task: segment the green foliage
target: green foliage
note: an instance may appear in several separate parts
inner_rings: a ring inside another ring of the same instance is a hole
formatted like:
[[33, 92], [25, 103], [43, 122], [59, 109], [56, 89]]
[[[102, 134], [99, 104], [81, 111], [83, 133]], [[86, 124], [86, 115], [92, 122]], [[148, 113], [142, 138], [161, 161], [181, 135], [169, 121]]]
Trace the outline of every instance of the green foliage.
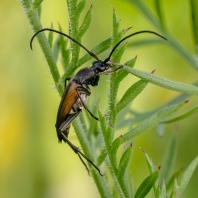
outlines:
[[[94, 124], [90, 127], [86, 126], [86, 119], [84, 113], [72, 123], [83, 151], [85, 155], [98, 164], [96, 165], [107, 164], [101, 168], [106, 175], [102, 178], [94, 168], [89, 165], [92, 175], [101, 197], [111, 197], [112, 193], [115, 197], [130, 198], [128, 197], [142, 198], [146, 196], [153, 187], [155, 198], [165, 198], [169, 189], [173, 189], [170, 193], [170, 197], [181, 196], [187, 185], [198, 163], [198, 157], [191, 163], [181, 177], [180, 183], [175, 176], [181, 175], [181, 171], [179, 173], [174, 173], [172, 177], [168, 177], [171, 173], [176, 156], [177, 136], [173, 135], [167, 148], [162, 165], [162, 170], [157, 169], [153, 162], [147, 153], [143, 150], [149, 170], [149, 176], [143, 180], [138, 189], [134, 192], [133, 185], [133, 179], [129, 173], [129, 166], [132, 159], [132, 144], [126, 146], [135, 138], [161, 123], [165, 124], [171, 121], [169, 117], [178, 111], [185, 105], [187, 101], [183, 102], [187, 95], [180, 97], [166, 105], [143, 115], [138, 115], [133, 119], [126, 120], [125, 117], [118, 119], [119, 114], [123, 115], [129, 112], [135, 116], [134, 110], [125, 108], [146, 88], [148, 82], [170, 90], [193, 95], [198, 95], [198, 88], [194, 85], [190, 85], [166, 79], [156, 75], [142, 71], [133, 68], [135, 64], [136, 57], [126, 62], [123, 69], [109, 76], [109, 87], [107, 116], [102, 113], [98, 108], [99, 123]], [[75, 43], [67, 40], [60, 35], [54, 40], [54, 34], [50, 32], [47, 39], [44, 33], [38, 34], [38, 41], [45, 56], [57, 90], [61, 96], [64, 88], [63, 83], [66, 77], [72, 74], [83, 64], [92, 58], [87, 54], [80, 58], [80, 46]], [[69, 35], [80, 42], [83, 36], [90, 26], [92, 18], [92, 5], [88, 10], [81, 24], [79, 26], [79, 20], [86, 4], [85, 0], [81, 0], [78, 4], [76, 0], [71, 1], [67, 0], [70, 24], [69, 25]], [[167, 36], [169, 40], [168, 44], [185, 58], [193, 67], [197, 69], [198, 65], [195, 59], [183, 48], [179, 44], [164, 28], [163, 17], [161, 11], [161, 5], [159, 0], [155, 1], [157, 15], [159, 19], [155, 18], [145, 4], [141, 1], [130, 0], [132, 3], [160, 30]], [[124, 31], [119, 31], [120, 22], [115, 10], [113, 10], [112, 31], [111, 37], [105, 39], [90, 50], [97, 55], [109, 48], [113, 48], [124, 35], [128, 29]], [[34, 32], [42, 28], [37, 10], [42, 4], [43, 0], [36, 0], [32, 3], [26, 0], [21, 0], [24, 7], [31, 26]], [[129, 74], [135, 75], [141, 79], [130, 86], [119, 101], [117, 95], [121, 81]], [[126, 47], [125, 42], [116, 49], [111, 58], [118, 65]], [[116, 128], [124, 126], [129, 126], [129, 131], [120, 136], [115, 134]], [[197, 107], [194, 108], [178, 118], [172, 119], [172, 121], [180, 120], [187, 117], [197, 111]], [[61, 57], [64, 74], [61, 76], [56, 65], [60, 55]], [[127, 149], [119, 156], [119, 149], [124, 142]], [[197, 39], [197, 26], [193, 22], [195, 38]], [[110, 180], [113, 184], [113, 188], [107, 187]], [[135, 127], [131, 127], [131, 122], [138, 123]], [[99, 149], [103, 144], [103, 150]], [[169, 181], [167, 186], [164, 182]], [[70, 42], [70, 49], [67, 47]], [[191, 1], [193, 5], [196, 1]], [[195, 11], [192, 15], [197, 15]], [[96, 111], [95, 107], [92, 112]], [[154, 39], [152, 43], [156, 43]]]
[[159, 176], [159, 172], [157, 169], [155, 172], [151, 173], [151, 175], [146, 178], [141, 184], [137, 190], [136, 194], [135, 194], [134, 198], [143, 198], [147, 195], [150, 190], [154, 185]]

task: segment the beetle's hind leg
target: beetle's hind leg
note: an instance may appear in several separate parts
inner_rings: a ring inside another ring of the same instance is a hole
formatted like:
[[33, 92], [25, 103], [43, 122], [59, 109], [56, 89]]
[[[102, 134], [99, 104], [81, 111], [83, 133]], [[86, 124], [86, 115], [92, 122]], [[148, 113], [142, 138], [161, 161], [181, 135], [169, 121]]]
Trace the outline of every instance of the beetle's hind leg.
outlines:
[[89, 175], [89, 170], [86, 164], [83, 159], [83, 158], [87, 160], [99, 173], [102, 177], [103, 176], [100, 170], [93, 162], [93, 161], [90, 160], [87, 156], [82, 153], [78, 147], [77, 147], [71, 142], [70, 141], [65, 135], [61, 130], [60, 133], [62, 135], [62, 139], [66, 142], [75, 153], [78, 154], [79, 157], [81, 161], [85, 167], [88, 172]]

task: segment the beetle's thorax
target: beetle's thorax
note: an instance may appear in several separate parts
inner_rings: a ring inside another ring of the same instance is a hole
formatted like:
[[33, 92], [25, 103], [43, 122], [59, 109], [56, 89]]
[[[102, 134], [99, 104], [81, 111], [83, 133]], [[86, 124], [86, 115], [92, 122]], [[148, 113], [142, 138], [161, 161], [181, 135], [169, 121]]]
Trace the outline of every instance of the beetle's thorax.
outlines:
[[99, 77], [99, 73], [103, 72], [109, 68], [109, 65], [107, 64], [105, 64], [101, 61], [97, 61], [93, 62], [91, 67], [87, 67], [80, 70], [76, 75], [73, 80], [80, 84], [85, 84], [89, 85], [96, 86], [98, 85]]

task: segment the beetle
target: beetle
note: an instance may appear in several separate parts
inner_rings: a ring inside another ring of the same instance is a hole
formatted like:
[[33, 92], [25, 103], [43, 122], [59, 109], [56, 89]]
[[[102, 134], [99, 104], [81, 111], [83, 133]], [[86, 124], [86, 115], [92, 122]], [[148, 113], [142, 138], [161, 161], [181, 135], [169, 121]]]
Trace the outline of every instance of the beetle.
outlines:
[[32, 50], [32, 43], [37, 34], [41, 33], [39, 32], [49, 31], [57, 33], [66, 37], [77, 44], [90, 54], [89, 55], [96, 59], [90, 67], [85, 67], [78, 71], [74, 77], [67, 77], [65, 80], [65, 86], [64, 91], [58, 110], [56, 124], [55, 124], [57, 135], [59, 142], [63, 141], [68, 144], [71, 148], [79, 157], [82, 162], [89, 173], [89, 169], [83, 159], [83, 158], [87, 160], [99, 173], [102, 177], [102, 174], [100, 170], [85, 154], [81, 152], [79, 148], [74, 145], [68, 138], [69, 130], [72, 122], [81, 112], [84, 107], [88, 112], [94, 119], [98, 121], [99, 119], [91, 113], [86, 104], [88, 98], [91, 94], [91, 90], [90, 90], [89, 86], [97, 86], [100, 78], [100, 75], [104, 74], [106, 75], [111, 74], [119, 70], [125, 66], [122, 65], [115, 69], [109, 71], [108, 69], [113, 67], [113, 63], [110, 59], [112, 55], [115, 50], [122, 42], [128, 38], [138, 34], [145, 33], [150, 33], [160, 37], [163, 39], [167, 40], [165, 37], [153, 31], [145, 30], [136, 32], [129, 35], [120, 40], [113, 48], [110, 53], [108, 57], [102, 62], [95, 54], [90, 51], [83, 45], [73, 38], [66, 34], [56, 30], [48, 28], [44, 28], [36, 32], [32, 37], [30, 41], [30, 46]]

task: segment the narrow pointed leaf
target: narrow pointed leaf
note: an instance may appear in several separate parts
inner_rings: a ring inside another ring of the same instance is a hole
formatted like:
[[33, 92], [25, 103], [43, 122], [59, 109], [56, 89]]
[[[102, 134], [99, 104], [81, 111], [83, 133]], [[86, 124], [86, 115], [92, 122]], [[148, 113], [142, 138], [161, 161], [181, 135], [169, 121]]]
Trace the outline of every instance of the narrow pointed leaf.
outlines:
[[140, 47], [144, 47], [145, 49], [146, 45], [148, 46], [151, 45], [164, 44], [164, 41], [159, 39], [148, 39], [150, 40], [146, 39], [142, 39], [140, 40], [134, 41], [130, 41], [130, 44], [129, 42], [128, 47], [134, 47], [132, 48]]
[[179, 196], [180, 198], [183, 193], [187, 185], [190, 180], [190, 178], [191, 178], [194, 171], [198, 164], [198, 155], [191, 163], [187, 168], [183, 174], [179, 185], [178, 196], [179, 194], [178, 198]]
[[198, 95], [198, 87], [197, 87], [193, 85], [183, 83], [174, 81], [157, 76], [146, 72], [125, 66], [123, 69], [124, 69], [130, 73], [140, 78], [158, 86], [171, 90], [179, 92], [186, 93], [194, 95]]
[[165, 181], [163, 180], [161, 189], [160, 198], [166, 198], [167, 197], [166, 194], [166, 188]]
[[85, 0], [81, 0], [77, 5], [75, 10], [75, 14], [78, 21], [80, 16], [80, 15], [83, 10], [85, 6], [86, 2]]
[[192, 0], [190, 1], [191, 5], [191, 20], [192, 18], [191, 22], [192, 20], [193, 30], [194, 35], [195, 49], [198, 57], [198, 11], [197, 13], [198, 7], [198, 1], [196, 0]]
[[106, 117], [102, 115], [101, 111], [98, 109], [98, 113], [100, 122], [101, 130], [102, 130], [102, 134], [105, 135], [106, 133]]
[[163, 21], [161, 7], [161, 0], [155, 0], [155, 7], [157, 14], [158, 17], [161, 25], [163, 28]]
[[[112, 39], [112, 43], [111, 43], [113, 47], [118, 41], [119, 40], [121, 39], [119, 37], [118, 39], [119, 24], [119, 22], [117, 14], [114, 8], [113, 11], [113, 26]], [[121, 38], [121, 35], [120, 36]]]
[[107, 156], [108, 153], [105, 147], [101, 152], [97, 160], [98, 167], [99, 166], [104, 162], [104, 161]]
[[157, 124], [163, 119], [167, 117], [172, 115], [172, 114], [176, 112], [185, 104], [186, 104], [186, 101], [175, 105], [168, 106], [170, 107], [165, 107], [161, 109], [148, 118], [143, 121], [138, 125], [130, 131], [124, 135], [123, 134], [122, 143], [143, 133], [149, 130]]
[[[53, 38], [53, 34], [54, 36], [53, 32], [50, 31], [48, 35], [48, 41], [51, 48], [52, 48]], [[50, 28], [53, 29], [53, 25], [52, 23]]]
[[[153, 162], [151, 158], [144, 150], [144, 149], [141, 148], [142, 152], [144, 153], [147, 164], [149, 171], [150, 175], [151, 174], [156, 170], [156, 167]], [[159, 195], [159, 190], [158, 188], [157, 190], [158, 186], [157, 180], [156, 182], [153, 186], [155, 196], [158, 197], [157, 194], [158, 193]]]
[[133, 100], [143, 91], [146, 86], [147, 86], [148, 82], [143, 80], [139, 80], [139, 81], [133, 84], [124, 94], [121, 99], [116, 106], [116, 111], [117, 113], [125, 107]]
[[166, 150], [164, 156], [161, 167], [160, 176], [159, 182], [162, 183], [163, 178], [166, 182], [167, 181], [172, 170], [174, 166], [176, 158], [177, 150], [177, 138], [176, 133], [173, 133], [173, 134], [169, 142]]
[[134, 181], [131, 173], [130, 172], [129, 177], [128, 181], [129, 179], [128, 184], [129, 188], [128, 186], [129, 190], [130, 197], [134, 197]]
[[[117, 83], [120, 83], [129, 73], [128, 72], [124, 70], [120, 70], [117, 74], [115, 80], [116, 78], [115, 82]], [[134, 67], [137, 57], [134, 58], [126, 62], [124, 65], [126, 65], [130, 67]]]
[[107, 149], [110, 149], [111, 144], [112, 146], [113, 136], [113, 131], [112, 127], [108, 127], [108, 128], [105, 135], [104, 136], [105, 142]]
[[[114, 128], [116, 121], [116, 115], [117, 117], [116, 110], [116, 102], [118, 90], [118, 84], [114, 83], [115, 82], [115, 78], [117, 74], [115, 73], [111, 75], [109, 75], [109, 89], [108, 106], [108, 112], [112, 112], [109, 114], [108, 121], [108, 125], [112, 125]], [[122, 34], [119, 34], [119, 23], [116, 11], [114, 9], [113, 11], [113, 20], [112, 25], [113, 25], [112, 29], [112, 33], [111, 44], [112, 47], [116, 45], [118, 40], [121, 38]], [[120, 57], [116, 57], [115, 55], [116, 51], [115, 51], [110, 58], [112, 60], [116, 62], [119, 62]]]
[[68, 47], [67, 49], [68, 42], [67, 38], [66, 40], [62, 37], [60, 37], [60, 41], [61, 55], [62, 58], [61, 61], [64, 71], [65, 71], [69, 64], [70, 60], [70, 51]]
[[167, 188], [166, 188], [168, 192], [173, 186], [175, 177], [176, 178], [180, 178], [180, 176], [181, 176], [183, 172], [182, 173], [183, 169], [180, 169], [176, 171], [171, 177], [168, 181], [167, 184]]
[[[97, 55], [101, 53], [109, 48], [111, 44], [111, 37], [110, 37], [106, 39], [94, 46], [90, 51], [95, 54]], [[93, 58], [94, 57], [90, 56], [88, 53], [86, 54], [81, 58], [80, 58], [78, 63], [78, 67], [85, 63]]]
[[184, 119], [187, 118], [195, 113], [197, 113], [198, 111], [198, 106], [196, 106], [186, 112], [182, 114], [172, 118], [163, 120], [161, 123], [166, 124], [176, 122]]
[[178, 198], [178, 190], [179, 186], [178, 185], [177, 180], [175, 177], [174, 182], [173, 188], [171, 193], [170, 198]]
[[116, 50], [113, 55], [114, 55], [115, 58], [116, 56], [116, 60], [114, 59], [112, 59], [116, 61], [116, 62], [120, 62], [122, 56], [126, 48], [127, 44], [125, 42], [125, 45], [120, 45]]
[[52, 51], [55, 62], [57, 63], [58, 58], [60, 50], [60, 46], [59, 48], [60, 42], [60, 36], [58, 36], [52, 48]]
[[42, 5], [40, 5], [37, 9], [38, 15], [40, 19], [41, 17], [42, 9]]
[[93, 14], [92, 10], [92, 6], [91, 6], [84, 18], [84, 19], [80, 27], [79, 26], [78, 35], [80, 37], [82, 37], [89, 27], [91, 23], [92, 17], [92, 12]]
[[41, 4], [43, 1], [44, 0], [35, 0], [33, 3], [34, 8], [38, 8]]
[[147, 164], [149, 171], [150, 174], [154, 172], [156, 169], [156, 168], [151, 158], [144, 150], [144, 149], [141, 148], [142, 152], [144, 153]]
[[122, 136], [121, 136], [117, 138], [113, 141], [113, 142], [111, 147], [108, 153], [109, 153], [109, 157], [111, 161], [111, 163], [115, 171], [117, 171], [117, 151], [119, 147], [121, 142]]
[[[168, 44], [176, 51], [182, 56], [190, 63], [193, 68], [197, 70], [198, 68], [198, 63], [192, 54], [186, 49], [179, 43], [177, 41], [172, 35], [167, 32], [163, 31], [163, 26], [162, 28], [161, 24], [154, 14], [152, 12], [150, 8], [145, 4], [143, 0], [138, 0], [140, 1], [134, 0], [129, 0], [146, 18], [147, 19], [159, 30], [163, 32], [164, 32], [164, 34], [168, 39]], [[195, 10], [196, 12], [196, 7]], [[193, 0], [195, 1], [197, 0]]]
[[118, 170], [116, 174], [117, 174], [117, 177], [119, 181], [119, 183], [125, 193], [123, 194], [127, 195], [128, 198], [131, 190], [131, 187], [128, 186], [128, 167], [130, 163], [132, 156], [132, 144], [130, 144], [130, 145], [124, 152], [120, 160]]
[[106, 149], [109, 150], [113, 139], [112, 128], [113, 127], [110, 127], [106, 128], [106, 116], [102, 116], [102, 115], [99, 109], [98, 108], [98, 113], [100, 122], [100, 126], [101, 128], [102, 134], [104, 141]]
[[123, 179], [128, 166], [131, 160], [132, 154], [132, 143], [125, 151], [122, 156], [120, 160], [118, 171], [118, 179], [119, 177], [121, 181]]
[[137, 190], [135, 194], [134, 198], [145, 198], [145, 197], [149, 192], [152, 187], [153, 187], [159, 176], [159, 170], [157, 170], [154, 172], [143, 181]]

